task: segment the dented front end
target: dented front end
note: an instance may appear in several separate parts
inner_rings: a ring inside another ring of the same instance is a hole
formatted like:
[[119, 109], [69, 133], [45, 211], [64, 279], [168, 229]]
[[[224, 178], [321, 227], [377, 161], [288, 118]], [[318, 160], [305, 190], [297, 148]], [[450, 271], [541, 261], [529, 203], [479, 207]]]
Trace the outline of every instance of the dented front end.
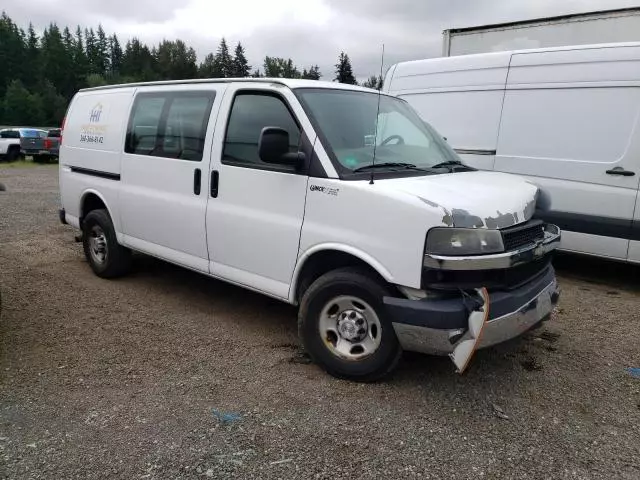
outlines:
[[[440, 184], [428, 194], [418, 195], [425, 204], [442, 212], [442, 226], [433, 227], [427, 234], [420, 289], [400, 289], [407, 298], [386, 297], [384, 301], [403, 349], [434, 354], [449, 354], [460, 372], [464, 371], [475, 350], [499, 343], [519, 335], [548, 319], [560, 295], [551, 261], [554, 250], [559, 246], [561, 235], [558, 227], [532, 218], [535, 211], [538, 192], [536, 187], [515, 177], [476, 172], [464, 180], [460, 174]], [[450, 195], [454, 186], [458, 187], [458, 197]], [[460, 203], [458, 208], [449, 207]]]

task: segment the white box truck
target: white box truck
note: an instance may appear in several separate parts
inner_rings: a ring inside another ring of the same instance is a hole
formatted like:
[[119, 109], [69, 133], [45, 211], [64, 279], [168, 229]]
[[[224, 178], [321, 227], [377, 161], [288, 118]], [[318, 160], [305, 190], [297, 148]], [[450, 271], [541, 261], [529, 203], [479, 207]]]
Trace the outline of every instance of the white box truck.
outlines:
[[640, 41], [640, 7], [629, 8], [574, 14], [506, 23], [464, 28], [454, 28], [443, 31], [443, 57], [512, 50], [579, 45]]

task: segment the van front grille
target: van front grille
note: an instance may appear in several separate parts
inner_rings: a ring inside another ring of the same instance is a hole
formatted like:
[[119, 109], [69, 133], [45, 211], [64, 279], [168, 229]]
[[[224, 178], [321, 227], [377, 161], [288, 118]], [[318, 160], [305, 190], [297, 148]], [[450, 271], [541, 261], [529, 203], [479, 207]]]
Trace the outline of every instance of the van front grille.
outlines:
[[535, 243], [544, 238], [544, 223], [540, 220], [533, 220], [523, 224], [501, 230], [505, 251], [512, 251]]

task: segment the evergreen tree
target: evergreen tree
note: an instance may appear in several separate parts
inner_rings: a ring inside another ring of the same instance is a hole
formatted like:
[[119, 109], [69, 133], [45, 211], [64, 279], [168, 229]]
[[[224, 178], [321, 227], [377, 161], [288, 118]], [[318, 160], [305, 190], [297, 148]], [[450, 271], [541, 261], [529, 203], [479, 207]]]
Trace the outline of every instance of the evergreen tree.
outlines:
[[25, 60], [26, 50], [24, 38], [24, 34], [4, 12], [0, 17], [0, 96], [3, 96], [6, 89], [10, 82], [17, 79], [25, 79], [26, 75], [25, 68], [26, 64]]
[[217, 51], [215, 58], [215, 70], [219, 75], [219, 77], [224, 78], [231, 77], [234, 69], [233, 60], [229, 53], [228, 47], [225, 38], [223, 37]]
[[99, 63], [97, 48], [97, 39], [95, 33], [92, 28], [88, 29], [85, 28], [84, 34], [85, 42], [85, 51], [88, 64], [88, 73], [99, 73]]
[[93, 62], [96, 69], [96, 73], [98, 73], [104, 77], [110, 71], [109, 58], [109, 42], [102, 25], [98, 25], [97, 38], [95, 50], [95, 58]]
[[248, 63], [245, 53], [244, 48], [239, 41], [236, 47], [232, 61], [233, 67], [231, 75], [232, 77], [241, 78], [248, 77], [251, 71], [251, 67]]
[[68, 55], [73, 51], [74, 47], [74, 39], [68, 27], [65, 27], [62, 34], [62, 40], [65, 51]]
[[155, 54], [158, 71], [160, 78], [165, 80], [180, 79], [189, 79], [196, 78], [198, 71], [196, 63], [196, 52], [191, 48], [187, 48], [184, 42], [180, 40], [174, 41], [169, 41], [165, 40], [159, 44]]
[[279, 63], [277, 58], [273, 57], [266, 56], [263, 64], [265, 77], [273, 78], [277, 78], [281, 77], [281, 67]]
[[46, 127], [43, 110], [43, 100], [40, 94], [36, 93], [30, 94], [28, 96], [26, 101], [23, 106], [25, 111], [24, 113], [26, 122], [22, 122], [23, 125], [34, 126], [44, 126]]
[[109, 39], [110, 65], [110, 74], [114, 77], [119, 77], [122, 66], [123, 56], [123, 52], [119, 41], [116, 35], [114, 33]]
[[13, 80], [7, 87], [3, 102], [3, 115], [4, 113], [3, 123], [18, 126], [28, 126], [32, 125], [39, 126], [43, 125], [44, 120], [42, 109], [42, 100], [39, 95], [32, 95], [20, 80]]
[[311, 68], [307, 71], [305, 68], [303, 71], [302, 78], [305, 79], [316, 80], [320, 80], [321, 76], [322, 76], [317, 65], [310, 67]]
[[336, 76], [334, 80], [342, 83], [356, 85], [357, 82], [354, 76], [350, 60], [348, 56], [345, 52], [341, 52], [338, 62], [335, 66], [336, 68]]
[[266, 56], [264, 62], [265, 77], [274, 78], [293, 78], [291, 79], [301, 78], [301, 74], [291, 59], [286, 59], [278, 57], [272, 57]]
[[74, 92], [87, 85], [85, 80], [89, 67], [88, 60], [86, 54], [82, 33], [80, 26], [77, 26], [76, 32], [75, 34], [72, 54], [73, 62], [72, 72], [74, 81]]
[[220, 78], [220, 73], [217, 69], [218, 66], [216, 62], [215, 55], [212, 53], [210, 53], [205, 57], [204, 61], [200, 64], [198, 74], [200, 78]]
[[375, 89], [380, 90], [382, 89], [383, 80], [382, 77], [378, 76], [370, 76], [362, 85], [363, 87]]
[[73, 95], [72, 74], [72, 51], [68, 52], [65, 46], [63, 38], [59, 28], [55, 23], [51, 23], [48, 28], [44, 30], [41, 43], [41, 63], [42, 71], [55, 87], [57, 91], [69, 96]]
[[156, 58], [147, 46], [141, 43], [139, 39], [134, 38], [127, 43], [123, 56], [121, 74], [126, 77], [134, 79], [137, 81], [148, 81], [158, 79]]
[[256, 69], [251, 75], [252, 78], [262, 78], [263, 76], [259, 69]]
[[25, 73], [24, 82], [27, 87], [32, 88], [37, 84], [38, 79], [40, 76], [40, 48], [38, 36], [32, 24], [30, 22], [27, 32], [25, 67]]
[[[45, 78], [38, 87], [38, 92], [40, 96], [42, 104], [42, 112], [43, 116], [42, 121], [43, 126], [60, 126], [66, 110], [67, 100], [57, 92], [53, 84]], [[32, 121], [30, 122], [34, 124], [38, 124]]]
[[195, 51], [192, 47], [187, 47], [185, 43], [181, 40], [176, 40], [174, 43], [174, 57], [173, 64], [172, 79], [194, 79], [198, 77], [197, 59], [197, 55]]

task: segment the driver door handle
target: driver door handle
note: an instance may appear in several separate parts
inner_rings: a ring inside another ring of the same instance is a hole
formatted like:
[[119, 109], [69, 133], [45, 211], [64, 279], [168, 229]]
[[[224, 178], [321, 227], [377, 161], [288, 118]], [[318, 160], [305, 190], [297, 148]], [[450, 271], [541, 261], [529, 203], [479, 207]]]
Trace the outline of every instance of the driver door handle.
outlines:
[[211, 172], [211, 176], [210, 193], [212, 198], [217, 198], [218, 196], [219, 173], [219, 172], [215, 170]]
[[635, 172], [626, 170], [622, 167], [616, 167], [614, 168], [606, 171], [607, 174], [612, 175], [626, 176], [627, 177], [635, 176]]
[[193, 191], [195, 195], [200, 195], [201, 189], [201, 170], [199, 169], [195, 169], [194, 174], [194, 176]]

